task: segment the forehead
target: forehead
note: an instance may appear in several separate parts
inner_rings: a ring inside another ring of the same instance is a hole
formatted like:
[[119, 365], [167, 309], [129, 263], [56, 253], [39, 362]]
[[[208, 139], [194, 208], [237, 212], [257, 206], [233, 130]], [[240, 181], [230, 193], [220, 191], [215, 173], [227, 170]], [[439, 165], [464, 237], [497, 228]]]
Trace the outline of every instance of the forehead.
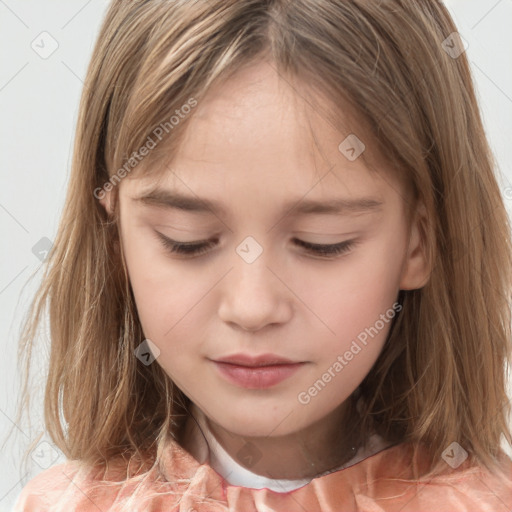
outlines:
[[223, 161], [245, 157], [247, 162], [255, 155], [260, 164], [267, 156], [274, 163], [285, 161], [309, 160], [320, 153], [331, 156], [332, 165], [341, 157], [338, 147], [345, 136], [327, 120], [330, 107], [327, 103], [300, 84], [289, 84], [288, 79], [279, 75], [272, 66], [262, 62], [245, 69], [212, 89], [198, 105], [190, 120], [180, 152], [184, 157], [212, 161]]
[[378, 209], [378, 203], [385, 203], [386, 191], [382, 187], [384, 170], [368, 163], [367, 154], [371, 144], [359, 130], [359, 139], [364, 143], [366, 155], [350, 160], [344, 151], [354, 133], [342, 132], [329, 121], [329, 106], [318, 96], [313, 104], [310, 96], [293, 88], [265, 62], [244, 70], [211, 90], [198, 104], [188, 123], [180, 147], [160, 169], [151, 169], [151, 176], [144, 176], [143, 171], [135, 180], [129, 179], [129, 196], [141, 198], [140, 204], [176, 207], [183, 210], [206, 213], [210, 211], [228, 214], [229, 204], [237, 200], [251, 201], [258, 196], [265, 198], [266, 206], [279, 203], [285, 209], [297, 204], [296, 214], [315, 213], [359, 213]]

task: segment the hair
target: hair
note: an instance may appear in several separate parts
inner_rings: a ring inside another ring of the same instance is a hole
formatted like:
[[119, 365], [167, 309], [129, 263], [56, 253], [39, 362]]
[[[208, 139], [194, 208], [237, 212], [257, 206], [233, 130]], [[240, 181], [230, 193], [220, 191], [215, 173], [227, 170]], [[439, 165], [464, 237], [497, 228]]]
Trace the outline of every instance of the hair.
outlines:
[[[443, 49], [443, 42], [457, 30], [445, 6], [437, 0], [245, 0], [135, 0], [128, 2], [114, 0], [106, 13], [87, 72], [80, 103], [69, 186], [54, 245], [44, 264], [44, 276], [22, 330], [18, 357], [26, 360], [22, 405], [29, 406], [28, 376], [35, 333], [47, 305], [50, 325], [51, 348], [44, 400], [44, 421], [52, 440], [66, 457], [90, 466], [106, 464], [115, 457], [155, 461], [186, 418], [189, 400], [157, 364], [142, 365], [133, 352], [144, 339], [119, 242], [117, 207], [110, 216], [98, 202], [99, 190], [112, 190], [115, 202], [120, 178], [157, 172], [179, 146], [196, 105], [214, 85], [220, 85], [246, 66], [265, 60], [298, 91], [313, 91], [312, 99], [327, 98], [332, 108], [324, 108], [320, 114], [347, 136], [355, 132], [368, 144], [362, 158], [371, 153], [390, 163], [389, 168], [408, 188], [409, 219], [422, 204], [421, 235], [430, 270], [428, 282], [420, 289], [400, 291], [401, 312], [394, 319], [381, 354], [359, 387], [364, 403], [359, 426], [363, 438], [373, 429], [388, 441], [426, 444], [433, 457], [429, 469], [445, 466], [440, 454], [456, 440], [475, 462], [495, 469], [503, 439], [512, 444], [506, 378], [510, 363], [510, 293], [512, 258], [509, 221], [494, 171], [497, 167], [485, 134], [466, 53], [454, 58]], [[151, 139], [155, 147], [138, 163]]]

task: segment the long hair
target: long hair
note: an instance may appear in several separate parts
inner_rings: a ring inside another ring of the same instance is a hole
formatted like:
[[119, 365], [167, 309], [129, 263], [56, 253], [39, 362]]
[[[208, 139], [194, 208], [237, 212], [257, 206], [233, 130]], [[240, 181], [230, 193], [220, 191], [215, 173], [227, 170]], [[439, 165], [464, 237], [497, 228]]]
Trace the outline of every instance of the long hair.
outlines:
[[196, 106], [211, 88], [259, 59], [265, 59], [291, 86], [315, 91], [333, 105], [320, 113], [346, 135], [361, 133], [371, 152], [386, 160], [411, 192], [407, 200], [410, 213], [422, 202], [426, 210], [421, 232], [431, 271], [422, 289], [400, 291], [401, 313], [397, 316], [379, 358], [359, 388], [364, 399], [361, 434], [367, 436], [371, 426], [388, 441], [428, 444], [434, 469], [443, 463], [442, 452], [456, 440], [474, 460], [492, 468], [501, 452], [502, 438], [511, 444], [505, 374], [510, 362], [510, 293], [512, 261], [509, 221], [495, 176], [497, 166], [486, 139], [468, 61], [456, 38], [457, 30], [445, 6], [437, 0], [292, 0], [134, 0], [129, 2], [114, 0], [106, 13], [87, 72], [81, 100], [67, 196], [54, 245], [44, 264], [45, 273], [22, 332], [18, 357], [27, 359], [22, 404], [28, 403], [28, 372], [37, 328], [47, 307], [50, 326], [51, 347], [44, 401], [44, 421], [51, 439], [67, 458], [100, 466], [117, 457], [157, 461], [169, 437], [175, 437], [186, 415], [188, 399], [157, 364], [143, 365], [133, 352], [144, 339], [119, 242], [118, 210], [110, 217], [97, 199], [110, 188], [115, 200], [121, 178], [152, 172], [177, 149]]

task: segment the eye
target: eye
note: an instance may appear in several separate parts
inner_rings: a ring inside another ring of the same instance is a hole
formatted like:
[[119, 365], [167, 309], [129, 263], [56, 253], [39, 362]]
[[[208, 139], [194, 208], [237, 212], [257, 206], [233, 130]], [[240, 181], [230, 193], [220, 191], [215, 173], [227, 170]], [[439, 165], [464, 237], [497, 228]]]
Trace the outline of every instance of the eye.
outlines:
[[[191, 257], [198, 256], [207, 252], [217, 244], [217, 239], [198, 242], [179, 242], [171, 239], [158, 232], [156, 232], [163, 246], [172, 253], [180, 254]], [[350, 240], [335, 244], [314, 244], [297, 239], [293, 239], [296, 244], [303, 247], [307, 252], [324, 257], [331, 258], [349, 251], [356, 245], [356, 240]]]
[[313, 253], [326, 257], [331, 257], [339, 255], [348, 252], [356, 244], [355, 240], [350, 240], [346, 241], [336, 244], [327, 245], [323, 244], [314, 244], [297, 239], [294, 239], [297, 245], [301, 246]]
[[195, 256], [200, 255], [206, 252], [215, 245], [216, 240], [207, 241], [203, 242], [178, 242], [171, 239], [165, 236], [158, 232], [156, 232], [160, 240], [165, 248], [169, 250], [169, 252], [181, 254], [187, 256]]

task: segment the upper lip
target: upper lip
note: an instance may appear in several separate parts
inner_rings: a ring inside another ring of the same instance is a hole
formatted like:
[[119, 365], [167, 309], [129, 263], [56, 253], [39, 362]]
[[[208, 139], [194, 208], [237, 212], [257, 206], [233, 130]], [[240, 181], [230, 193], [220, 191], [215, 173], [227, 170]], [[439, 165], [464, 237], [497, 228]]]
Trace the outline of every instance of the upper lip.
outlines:
[[298, 362], [272, 354], [264, 354], [257, 356], [252, 356], [240, 353], [231, 355], [215, 360], [217, 362], [223, 362], [243, 366], [254, 367], [287, 364], [296, 364]]

